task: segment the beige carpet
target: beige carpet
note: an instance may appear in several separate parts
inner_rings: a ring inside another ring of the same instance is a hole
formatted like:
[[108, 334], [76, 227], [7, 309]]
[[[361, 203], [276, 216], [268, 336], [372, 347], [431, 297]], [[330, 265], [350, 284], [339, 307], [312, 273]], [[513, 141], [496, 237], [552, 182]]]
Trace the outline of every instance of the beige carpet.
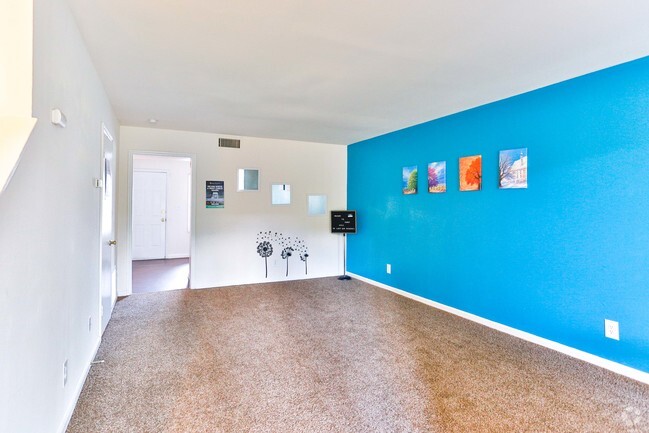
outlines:
[[345, 282], [331, 278], [192, 291], [188, 290], [135, 295], [118, 302], [97, 357], [106, 361], [92, 367], [69, 428], [69, 433], [132, 432], [530, 432], [649, 432], [649, 387], [639, 383], [354, 280]]

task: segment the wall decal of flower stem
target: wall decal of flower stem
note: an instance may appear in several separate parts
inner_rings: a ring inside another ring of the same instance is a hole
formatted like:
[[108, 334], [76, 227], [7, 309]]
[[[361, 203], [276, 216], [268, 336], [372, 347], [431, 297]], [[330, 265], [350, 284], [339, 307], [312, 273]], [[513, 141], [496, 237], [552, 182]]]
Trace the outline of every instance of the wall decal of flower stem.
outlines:
[[308, 256], [309, 258], [308, 249], [303, 240], [300, 240], [296, 238], [296, 248], [299, 253], [299, 256], [301, 260], [305, 263], [305, 274], [308, 274]]
[[293, 243], [294, 240], [290, 237], [284, 238], [280, 232], [279, 239], [280, 247], [282, 248], [281, 257], [286, 260], [286, 276], [290, 275], [289, 274], [289, 259], [292, 255], [295, 250]]
[[294, 250], [292, 247], [288, 246], [283, 249], [281, 254], [283, 259], [286, 259], [286, 276], [288, 276], [289, 272], [289, 258], [291, 257]]
[[273, 247], [270, 241], [271, 239], [271, 231], [265, 232], [260, 232], [257, 237], [257, 252], [265, 261], [266, 279], [268, 276], [268, 271], [267, 260], [273, 253]]

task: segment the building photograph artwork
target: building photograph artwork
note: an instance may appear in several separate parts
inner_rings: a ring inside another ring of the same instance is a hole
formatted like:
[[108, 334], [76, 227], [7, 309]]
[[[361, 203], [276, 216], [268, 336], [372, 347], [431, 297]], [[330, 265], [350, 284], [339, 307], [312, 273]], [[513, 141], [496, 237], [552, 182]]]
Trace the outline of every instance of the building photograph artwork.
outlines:
[[432, 162], [428, 164], [428, 189], [429, 193], [441, 193], [446, 192], [446, 161], [439, 162]]
[[417, 194], [418, 176], [418, 170], [417, 166], [410, 166], [408, 167], [403, 167], [402, 176], [402, 186], [403, 194]]
[[519, 149], [503, 150], [499, 152], [499, 188], [504, 189], [527, 188], [527, 179], [528, 161], [527, 148], [521, 148]]
[[459, 160], [459, 172], [460, 180], [459, 178], [460, 191], [476, 191], [481, 190], [482, 182], [482, 176], [481, 155], [462, 157]]

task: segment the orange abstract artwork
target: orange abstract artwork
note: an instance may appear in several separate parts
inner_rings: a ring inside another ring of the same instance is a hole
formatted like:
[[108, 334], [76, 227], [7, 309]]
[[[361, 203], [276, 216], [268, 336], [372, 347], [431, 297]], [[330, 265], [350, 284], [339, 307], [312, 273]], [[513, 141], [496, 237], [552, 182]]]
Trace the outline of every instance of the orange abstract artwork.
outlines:
[[481, 189], [482, 179], [481, 159], [481, 155], [463, 157], [459, 159], [459, 163], [460, 191], [476, 191]]

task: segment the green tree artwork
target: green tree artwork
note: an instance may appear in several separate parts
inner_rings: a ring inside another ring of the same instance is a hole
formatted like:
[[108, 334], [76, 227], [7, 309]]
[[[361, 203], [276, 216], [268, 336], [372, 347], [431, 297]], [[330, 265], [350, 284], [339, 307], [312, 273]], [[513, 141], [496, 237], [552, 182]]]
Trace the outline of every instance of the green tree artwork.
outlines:
[[418, 173], [417, 166], [412, 166], [410, 167], [403, 167], [402, 176], [402, 182], [403, 194], [416, 194], [418, 187]]

